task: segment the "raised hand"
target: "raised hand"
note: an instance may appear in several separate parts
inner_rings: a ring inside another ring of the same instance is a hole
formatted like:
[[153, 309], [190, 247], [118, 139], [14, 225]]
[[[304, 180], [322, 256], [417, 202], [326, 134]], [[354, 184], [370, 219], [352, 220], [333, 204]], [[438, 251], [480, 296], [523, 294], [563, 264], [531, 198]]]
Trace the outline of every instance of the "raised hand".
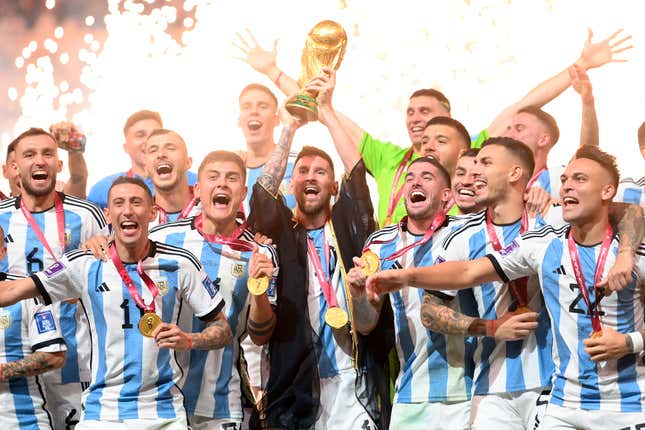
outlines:
[[574, 65], [570, 66], [568, 70], [570, 79], [571, 79], [571, 84], [575, 91], [581, 96], [583, 103], [587, 103], [593, 101], [593, 97], [592, 86], [588, 75], [584, 69], [575, 63]]
[[240, 50], [243, 56], [236, 56], [234, 57], [249, 64], [253, 69], [268, 76], [271, 71], [276, 67], [277, 49], [278, 39], [275, 40], [273, 44], [273, 48], [270, 52], [261, 47], [249, 29], [246, 29], [247, 37], [245, 38], [241, 33], [236, 33], [239, 41], [231, 43]]
[[619, 29], [607, 38], [596, 43], [592, 43], [593, 33], [591, 29], [588, 29], [588, 36], [586, 40], [580, 57], [576, 63], [586, 70], [604, 65], [610, 62], [626, 62], [626, 59], [622, 59], [614, 58], [614, 56], [627, 50], [633, 48], [633, 45], [627, 45], [624, 43], [631, 39], [631, 34], [616, 40], [615, 40], [623, 30]]

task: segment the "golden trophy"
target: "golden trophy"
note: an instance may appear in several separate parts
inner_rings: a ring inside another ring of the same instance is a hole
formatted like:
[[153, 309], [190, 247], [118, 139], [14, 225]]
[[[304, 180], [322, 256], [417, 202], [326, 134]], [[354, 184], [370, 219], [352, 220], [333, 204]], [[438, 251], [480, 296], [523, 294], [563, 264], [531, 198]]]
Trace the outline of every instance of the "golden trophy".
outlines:
[[[337, 71], [344, 56], [347, 43], [347, 34], [341, 25], [331, 20], [325, 20], [317, 24], [310, 30], [302, 53], [301, 62], [302, 67], [298, 82], [301, 89], [305, 86], [307, 82], [315, 76], [320, 75], [324, 66]], [[304, 90], [302, 90], [287, 102], [286, 109], [293, 115], [307, 121], [316, 121], [318, 116], [318, 111], [316, 99], [317, 95]]]

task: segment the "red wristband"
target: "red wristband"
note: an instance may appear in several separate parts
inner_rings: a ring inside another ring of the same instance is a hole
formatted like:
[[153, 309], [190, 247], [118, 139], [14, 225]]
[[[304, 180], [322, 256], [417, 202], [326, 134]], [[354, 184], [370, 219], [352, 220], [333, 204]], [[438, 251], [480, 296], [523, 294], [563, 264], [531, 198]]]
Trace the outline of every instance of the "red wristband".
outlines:
[[495, 326], [496, 320], [486, 320], [486, 336], [489, 337], [494, 337], [495, 335], [496, 328]]
[[279, 81], [283, 73], [280, 69], [279, 72], [275, 79], [273, 81], [276, 86], [279, 86]]

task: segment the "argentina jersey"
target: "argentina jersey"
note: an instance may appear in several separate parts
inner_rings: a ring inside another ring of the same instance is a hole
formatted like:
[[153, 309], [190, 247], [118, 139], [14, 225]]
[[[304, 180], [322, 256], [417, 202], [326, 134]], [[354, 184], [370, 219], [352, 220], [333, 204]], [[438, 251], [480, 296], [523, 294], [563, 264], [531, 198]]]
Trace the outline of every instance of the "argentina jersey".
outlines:
[[634, 204], [639, 206], [645, 210], [645, 176], [637, 180], [632, 178], [623, 179], [619, 182], [616, 195], [613, 200], [614, 201]]
[[[547, 315], [542, 303], [542, 298], [537, 280], [533, 278], [528, 280], [527, 287], [528, 307], [539, 313], [538, 328], [525, 339], [516, 341], [497, 341], [491, 337], [483, 337], [479, 339], [474, 356], [475, 367], [474, 376], [474, 395], [481, 395], [511, 392], [519, 392], [549, 386], [553, 370], [553, 363], [551, 354], [551, 337]], [[486, 227], [486, 209], [473, 216], [447, 237], [438, 253], [438, 257], [443, 261], [467, 261], [482, 257], [491, 252], [493, 248]], [[514, 308], [513, 300], [507, 283], [491, 282], [472, 288], [480, 319], [498, 319]], [[507, 248], [520, 233], [521, 220], [507, 225], [493, 225], [503, 250]], [[529, 230], [541, 226], [544, 220], [540, 217], [529, 220]]]
[[[233, 342], [224, 348], [210, 351], [193, 350], [177, 352], [177, 357], [184, 370], [184, 378], [179, 382], [184, 394], [186, 411], [189, 416], [199, 416], [217, 419], [242, 419], [241, 388], [240, 376], [238, 372], [240, 341], [245, 337], [248, 312], [250, 304], [250, 295], [247, 288], [248, 264], [252, 252], [234, 250], [229, 246], [211, 242], [205, 239], [195, 227], [194, 217], [157, 227], [150, 234], [151, 239], [188, 250], [200, 260], [206, 273], [217, 287], [226, 304], [223, 310], [233, 333]], [[238, 239], [258, 247], [258, 251], [270, 257], [276, 269], [267, 294], [272, 305], [276, 306], [277, 255], [273, 247], [257, 244], [250, 232], [244, 230]], [[198, 332], [204, 329], [204, 323], [193, 315], [192, 307], [183, 305], [180, 315], [180, 327], [186, 332]], [[259, 346], [256, 351], [244, 351], [245, 360], [253, 359], [246, 354], [257, 354], [258, 363], [261, 349]]]
[[[6, 307], [0, 307], [0, 365], [21, 360], [37, 352], [44, 352], [48, 353], [65, 351], [66, 347], [62, 335], [58, 318], [58, 305], [45, 306], [39, 304], [33, 299], [28, 299]], [[14, 378], [8, 381], [0, 382], [0, 404], [2, 404], [2, 413], [0, 413], [0, 425], [5, 429], [52, 429], [52, 420], [46, 408], [41, 375], [21, 378]], [[0, 280], [14, 280], [22, 277], [0, 273]]]
[[560, 177], [564, 170], [564, 166], [552, 166], [552, 168], [545, 169], [541, 171], [537, 179], [530, 187], [539, 187], [543, 189], [550, 194], [553, 199], [559, 199], [560, 197], [559, 193], [561, 186], [561, 181]]
[[[318, 339], [317, 343], [318, 365], [320, 378], [328, 378], [349, 372], [354, 372], [351, 354], [352, 348], [352, 341], [349, 331], [337, 330], [337, 334], [325, 321], [325, 315], [329, 307], [317, 276], [312, 259], [308, 257], [307, 266], [308, 290], [307, 295], [308, 312], [311, 326]], [[306, 233], [312, 241], [318, 255], [325, 278], [331, 280], [331, 285], [339, 306], [349, 314], [344, 283], [341, 272], [340, 256], [336, 253], [336, 246], [330, 226], [327, 222], [323, 228], [310, 230]], [[323, 238], [325, 239], [330, 250], [329, 262], [325, 255]]]
[[[173, 349], [159, 348], [153, 338], [143, 336], [138, 328], [142, 313], [135, 303], [113, 263], [96, 259], [91, 253], [78, 250], [70, 252], [45, 270], [31, 276], [46, 304], [80, 296], [87, 311], [92, 336], [91, 381], [89, 388], [83, 393], [83, 420], [171, 419], [184, 417], [183, 397], [177, 385], [181, 373]], [[180, 308], [185, 301], [191, 306], [198, 317], [209, 318], [221, 311], [224, 305], [222, 298], [217, 289], [204, 272], [198, 260], [188, 251], [160, 243], [150, 242], [149, 254], [142, 261], [142, 268], [158, 287], [159, 293], [154, 299], [155, 311], [164, 322], [177, 324]], [[152, 294], [139, 276], [136, 263], [123, 263], [144, 303], [152, 303]]]
[[[538, 275], [551, 322], [554, 342], [553, 357], [555, 368], [550, 402], [556, 405], [578, 409], [623, 412], [643, 412], [645, 401], [645, 369], [637, 354], [628, 354], [619, 359], [595, 363], [584, 350], [583, 340], [589, 337], [593, 330], [589, 311], [575, 277], [567, 242], [569, 226], [557, 228], [547, 226], [542, 229], [522, 235], [505, 255], [494, 253], [488, 256], [502, 279], [512, 279], [531, 273]], [[602, 298], [599, 309], [601, 324], [623, 334], [644, 329], [641, 291], [637, 285], [645, 273], [645, 244], [641, 244], [637, 252], [632, 282], [624, 289]], [[601, 246], [576, 245], [585, 282], [592, 283]], [[614, 263], [618, 248], [618, 237], [613, 237], [602, 276], [604, 279]], [[598, 306], [595, 291], [591, 287], [589, 298], [593, 308]]]
[[[421, 306], [424, 290], [415, 288], [405, 287], [399, 291], [390, 293], [390, 301], [394, 317], [397, 355], [399, 359], [400, 369], [396, 382], [394, 402], [400, 403], [443, 402], [460, 402], [469, 400], [472, 386], [472, 339], [468, 337], [447, 335], [429, 330], [424, 327], [421, 320]], [[423, 236], [410, 234], [405, 228], [405, 222], [387, 227], [372, 234], [368, 239], [365, 246], [378, 255], [381, 260], [381, 270], [431, 266], [436, 258], [435, 251], [450, 231], [449, 225], [437, 231], [429, 241], [410, 250], [395, 259], [387, 261], [385, 259], [409, 245], [418, 242]], [[459, 312], [463, 312], [460, 299], [456, 298], [450, 301], [450, 307]]]
[[[42, 270], [55, 262], [55, 258], [46, 250], [20, 209], [20, 197], [16, 197], [0, 203], [0, 225], [4, 229], [7, 255], [0, 263], [0, 270], [25, 276]], [[94, 236], [107, 234], [107, 223], [102, 211], [89, 201], [60, 193], [64, 211], [64, 230], [65, 244], [64, 248], [60, 244], [55, 206], [43, 212], [33, 212], [32, 215], [57, 258], [67, 251], [79, 248], [84, 242]], [[60, 325], [68, 347], [65, 367], [43, 375], [49, 384], [63, 384], [89, 381], [90, 341], [85, 313], [77, 303], [60, 303]]]
[[[164, 221], [162, 213], [159, 209], [158, 213], [154, 220], [148, 224], [149, 231], [152, 231], [153, 228], [157, 226], [178, 221], [182, 211], [174, 212], [169, 212], [165, 214], [167, 219]], [[183, 219], [187, 219], [199, 215], [202, 211], [202, 206], [199, 200], [195, 205], [191, 207], [190, 211], [188, 213]]]
[[[288, 192], [290, 180], [292, 176], [296, 158], [298, 154], [295, 152], [291, 151], [288, 156], [286, 170], [282, 182], [280, 183], [279, 190], [283, 197], [286, 205], [289, 209], [293, 210], [296, 204], [295, 197]], [[255, 167], [246, 169], [246, 185], [248, 190], [246, 198], [243, 204], [244, 215], [248, 217], [250, 213], [250, 201], [254, 184], [255, 184], [263, 171], [264, 165], [262, 165]]]

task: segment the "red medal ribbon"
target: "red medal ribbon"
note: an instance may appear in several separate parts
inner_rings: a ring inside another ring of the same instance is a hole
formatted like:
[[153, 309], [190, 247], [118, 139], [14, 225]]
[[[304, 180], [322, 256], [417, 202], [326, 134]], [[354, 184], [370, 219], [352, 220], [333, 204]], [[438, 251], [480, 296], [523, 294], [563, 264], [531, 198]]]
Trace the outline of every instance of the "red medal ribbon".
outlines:
[[125, 174], [125, 176], [130, 177], [130, 178], [135, 177], [135, 174], [132, 168], [130, 168]]
[[[145, 257], [137, 262], [137, 272], [152, 294], [152, 300], [150, 304], [146, 305], [136, 287], [119, 256], [116, 250], [116, 245], [112, 244], [109, 248], [110, 257], [120, 276], [127, 288], [136, 305], [145, 312], [155, 312], [155, 305], [154, 300], [159, 293], [159, 291], [156, 285], [143, 269], [142, 261], [147, 257]], [[147, 255], [150, 243], [148, 242], [148, 246], [146, 250]]]
[[[184, 207], [181, 211], [176, 221], [178, 221], [187, 217], [199, 201], [199, 198], [193, 197]], [[159, 224], [166, 224], [168, 221], [168, 214], [166, 210], [160, 206], [156, 205], [158, 212], [158, 218]]]
[[232, 249], [239, 251], [253, 251], [256, 246], [252, 243], [238, 239], [246, 227], [246, 223], [243, 223], [236, 228], [231, 235], [225, 237], [217, 234], [209, 234], [204, 232], [203, 227], [203, 221], [202, 214], [200, 214], [195, 217], [194, 222], [195, 227], [202, 236], [209, 242], [223, 245], [227, 245]]
[[[331, 284], [331, 280], [325, 277], [321, 261], [312, 239], [307, 234], [307, 250], [309, 258], [312, 262], [316, 276], [321, 286], [322, 291], [329, 308], [338, 307], [338, 304], [336, 296]], [[324, 254], [328, 267], [330, 263], [330, 250], [329, 245], [326, 240], [325, 229], [323, 226], [322, 237]]]
[[404, 186], [401, 186], [397, 191], [397, 187], [401, 176], [406, 167], [408, 162], [411, 158], [413, 153], [413, 149], [411, 147], [405, 155], [402, 161], [397, 169], [393, 182], [390, 195], [390, 199], [387, 212], [386, 218], [391, 218], [394, 212], [396, 207], [402, 196]]
[[[528, 303], [527, 290], [527, 277], [523, 277], [509, 282], [508, 284], [510, 293], [518, 308], [526, 307]], [[502, 246], [495, 230], [489, 210], [487, 210], [486, 217], [486, 229], [493, 248], [497, 252], [501, 251]], [[524, 208], [522, 211], [521, 219], [520, 234], [525, 233], [528, 229], [528, 214]]]
[[[569, 234], [567, 239], [570, 257], [576, 280], [582, 296], [589, 311], [594, 332], [601, 331], [600, 316], [600, 311], [597, 306], [592, 310], [589, 294], [589, 290], [586, 285], [575, 241], [571, 230], [569, 230]], [[613, 236], [613, 231], [611, 225], [607, 224], [596, 266], [594, 278], [594, 288], [601, 280], [610, 246]], [[596, 303], [600, 302], [597, 298]]]
[[532, 176], [527, 184], [526, 188], [527, 190], [531, 188], [532, 188], [533, 184], [537, 181], [542, 172], [546, 171], [547, 170], [546, 168], [542, 168]]
[[[23, 198], [20, 198], [20, 208], [29, 225], [32, 229], [42, 244], [57, 262], [59, 258], [54, 253], [43, 233], [39, 227], [32, 214], [26, 206]], [[57, 227], [59, 240], [63, 254], [65, 251], [65, 224], [63, 203], [57, 191], [54, 195], [54, 200], [56, 215]]]

